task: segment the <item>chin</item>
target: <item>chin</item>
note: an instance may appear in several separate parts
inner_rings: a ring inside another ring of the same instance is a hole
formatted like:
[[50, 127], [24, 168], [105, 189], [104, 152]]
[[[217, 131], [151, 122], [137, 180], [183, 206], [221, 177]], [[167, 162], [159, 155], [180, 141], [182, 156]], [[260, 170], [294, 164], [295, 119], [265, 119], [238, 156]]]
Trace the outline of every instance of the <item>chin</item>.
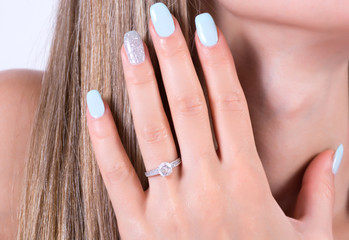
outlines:
[[326, 1], [310, 0], [297, 0], [293, 1], [277, 0], [253, 0], [249, 1], [241, 0], [217, 0], [223, 7], [236, 16], [248, 19], [266, 22], [307, 29], [314, 31], [343, 34], [349, 35], [349, 1], [343, 0], [330, 0]]

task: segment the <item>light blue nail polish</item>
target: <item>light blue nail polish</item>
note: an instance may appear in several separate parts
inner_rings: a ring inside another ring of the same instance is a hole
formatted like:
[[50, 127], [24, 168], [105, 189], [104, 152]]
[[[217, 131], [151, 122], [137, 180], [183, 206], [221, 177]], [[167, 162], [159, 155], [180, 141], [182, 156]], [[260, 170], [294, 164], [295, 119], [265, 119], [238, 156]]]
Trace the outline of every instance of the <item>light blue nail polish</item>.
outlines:
[[218, 42], [218, 35], [216, 26], [214, 21], [212, 17], [209, 13], [204, 13], [197, 16], [196, 15], [195, 22], [197, 31], [200, 41], [203, 45], [208, 47], [213, 46]]
[[100, 94], [97, 90], [92, 90], [87, 93], [86, 98], [89, 111], [91, 116], [96, 119], [100, 117], [104, 114], [105, 109], [103, 101]]
[[166, 6], [166, 5], [160, 2], [153, 4], [150, 8], [150, 13], [152, 21], [153, 24], [157, 33], [160, 37], [167, 37], [173, 34], [175, 27], [173, 19], [171, 14], [169, 10]]
[[344, 145], [340, 144], [337, 149], [335, 153], [333, 161], [332, 170], [333, 174], [336, 174], [339, 168], [343, 155], [343, 146]]

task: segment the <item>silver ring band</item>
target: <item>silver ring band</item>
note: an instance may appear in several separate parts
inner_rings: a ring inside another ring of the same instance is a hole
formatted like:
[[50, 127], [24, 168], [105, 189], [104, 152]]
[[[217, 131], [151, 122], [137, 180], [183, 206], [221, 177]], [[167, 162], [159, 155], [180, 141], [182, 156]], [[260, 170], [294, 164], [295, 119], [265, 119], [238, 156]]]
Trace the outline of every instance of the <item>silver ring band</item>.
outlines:
[[157, 175], [166, 176], [170, 175], [172, 173], [172, 169], [177, 166], [181, 163], [181, 158], [177, 158], [177, 159], [171, 162], [163, 162], [156, 168], [149, 171], [146, 171], [145, 174], [146, 177], [149, 177]]

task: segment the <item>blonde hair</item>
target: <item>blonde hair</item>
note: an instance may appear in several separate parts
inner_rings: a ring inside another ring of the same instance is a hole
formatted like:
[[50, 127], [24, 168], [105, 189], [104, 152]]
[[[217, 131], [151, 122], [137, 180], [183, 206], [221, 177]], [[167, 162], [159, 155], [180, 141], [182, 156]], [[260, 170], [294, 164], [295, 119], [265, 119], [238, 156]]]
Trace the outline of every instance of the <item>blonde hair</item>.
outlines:
[[[48, 63], [44, 74], [39, 103], [31, 135], [28, 157], [26, 163], [17, 239], [119, 239], [116, 219], [94, 157], [86, 125], [85, 104], [86, 93], [92, 89], [98, 89], [107, 101], [113, 114], [123, 144], [145, 190], [148, 188], [148, 181], [144, 174], [144, 167], [142, 157], [137, 142], [124, 80], [120, 54], [124, 33], [133, 29], [137, 31], [148, 45], [153, 64], [158, 77], [159, 87], [166, 112], [170, 116], [155, 53], [148, 31], [149, 9], [155, 0], [61, 0], [57, 14], [56, 26]], [[179, 22], [197, 67], [197, 57], [194, 46], [194, 17], [200, 10], [200, 0], [165, 0], [164, 2]]]

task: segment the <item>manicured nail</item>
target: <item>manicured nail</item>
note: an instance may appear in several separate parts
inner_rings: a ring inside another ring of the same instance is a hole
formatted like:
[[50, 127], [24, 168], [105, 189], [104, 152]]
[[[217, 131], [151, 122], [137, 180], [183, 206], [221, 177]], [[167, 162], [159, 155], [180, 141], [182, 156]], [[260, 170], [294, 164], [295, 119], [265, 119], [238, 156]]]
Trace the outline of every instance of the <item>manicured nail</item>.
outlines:
[[195, 21], [197, 32], [200, 40], [203, 45], [208, 47], [213, 46], [218, 42], [218, 38], [217, 29], [214, 21], [212, 17], [209, 13], [204, 13], [197, 16], [196, 15]]
[[343, 155], [343, 146], [344, 145], [340, 144], [337, 149], [334, 155], [333, 163], [332, 168], [332, 170], [333, 174], [336, 174], [339, 168]]
[[153, 24], [157, 33], [160, 37], [167, 37], [173, 34], [175, 27], [173, 19], [171, 14], [169, 10], [166, 6], [166, 5], [160, 2], [153, 4], [150, 8], [150, 13], [152, 21]]
[[103, 115], [105, 110], [103, 101], [100, 94], [97, 90], [92, 90], [88, 92], [86, 98], [89, 111], [91, 116], [96, 119], [102, 116]]
[[131, 64], [136, 65], [142, 63], [145, 59], [145, 55], [144, 51], [143, 42], [141, 38], [137, 32], [135, 31], [128, 31], [124, 36], [124, 45], [129, 61]]

